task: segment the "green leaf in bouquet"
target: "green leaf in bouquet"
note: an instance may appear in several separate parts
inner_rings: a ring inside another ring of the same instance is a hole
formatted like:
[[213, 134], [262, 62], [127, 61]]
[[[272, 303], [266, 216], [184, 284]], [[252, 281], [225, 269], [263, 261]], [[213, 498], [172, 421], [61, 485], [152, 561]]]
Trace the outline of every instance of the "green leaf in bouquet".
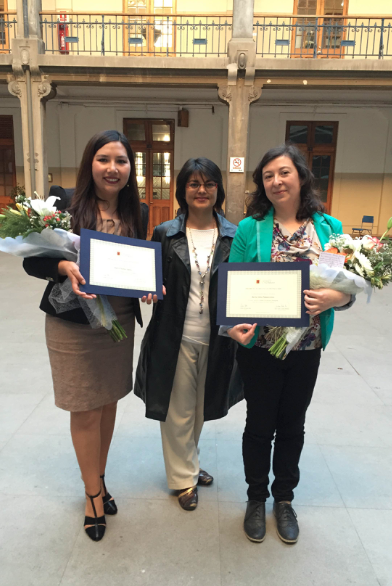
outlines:
[[2, 211], [4, 212], [3, 216], [0, 220], [0, 238], [4, 238], [8, 237], [15, 238], [18, 236], [22, 235], [31, 228], [31, 223], [29, 218], [26, 214], [22, 214], [14, 209], [8, 207]]
[[392, 217], [388, 220], [387, 225], [387, 229], [381, 237], [380, 240], [381, 242], [384, 238], [392, 228]]

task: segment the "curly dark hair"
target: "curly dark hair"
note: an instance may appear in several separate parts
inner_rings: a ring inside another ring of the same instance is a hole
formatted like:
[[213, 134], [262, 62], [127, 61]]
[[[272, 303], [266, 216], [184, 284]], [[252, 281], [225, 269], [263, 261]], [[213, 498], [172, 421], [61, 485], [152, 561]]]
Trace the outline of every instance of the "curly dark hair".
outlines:
[[288, 156], [291, 160], [296, 168], [301, 182], [300, 199], [300, 206], [296, 215], [297, 220], [304, 220], [311, 217], [315, 212], [324, 213], [325, 207], [315, 189], [314, 182], [314, 177], [308, 166], [304, 156], [298, 148], [291, 144], [285, 144], [271, 149], [265, 154], [253, 173], [253, 180], [256, 185], [256, 190], [249, 197], [246, 202], [247, 208], [246, 217], [251, 216], [257, 219], [263, 219], [272, 206], [272, 204], [267, 197], [263, 182], [263, 168], [273, 160], [281, 156]]
[[214, 181], [217, 185], [217, 199], [214, 208], [215, 212], [220, 212], [223, 203], [225, 199], [225, 192], [223, 186], [223, 181], [221, 172], [218, 166], [212, 161], [203, 157], [198, 158], [192, 158], [187, 160], [177, 175], [176, 186], [176, 198], [182, 214], [187, 214], [188, 210], [188, 205], [185, 197], [186, 185], [190, 177], [194, 174], [198, 174], [206, 181]]

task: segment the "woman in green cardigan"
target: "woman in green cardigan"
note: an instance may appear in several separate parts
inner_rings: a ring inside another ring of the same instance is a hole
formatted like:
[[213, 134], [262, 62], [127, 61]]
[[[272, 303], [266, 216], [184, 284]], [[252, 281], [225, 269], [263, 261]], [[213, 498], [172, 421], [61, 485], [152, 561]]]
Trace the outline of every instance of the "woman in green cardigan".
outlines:
[[[247, 416], [243, 440], [243, 453], [246, 481], [249, 486], [247, 509], [244, 522], [245, 533], [251, 541], [262, 542], [265, 536], [265, 502], [270, 493], [268, 489], [272, 442], [274, 438], [273, 469], [275, 478], [271, 487], [279, 537], [286, 543], [294, 543], [298, 540], [299, 528], [295, 512], [291, 505], [294, 495], [293, 490], [299, 482], [299, 461], [304, 442], [304, 427], [306, 411], [310, 403], [319, 367], [321, 348], [325, 349], [332, 332], [335, 308], [348, 308], [352, 303], [350, 296], [330, 289], [304, 290], [306, 311], [310, 316], [310, 327], [283, 362], [275, 358], [268, 351], [272, 344], [266, 337], [267, 329], [250, 324], [239, 324], [227, 330], [228, 335], [241, 344], [237, 353], [238, 364], [244, 381]], [[324, 206], [314, 190], [314, 179], [301, 152], [291, 144], [269, 150], [254, 172], [253, 178], [256, 188], [250, 199], [246, 218], [240, 223], [232, 245], [229, 262], [289, 262], [305, 260], [313, 262], [319, 255], [332, 233], [342, 233], [342, 223], [324, 213]]]

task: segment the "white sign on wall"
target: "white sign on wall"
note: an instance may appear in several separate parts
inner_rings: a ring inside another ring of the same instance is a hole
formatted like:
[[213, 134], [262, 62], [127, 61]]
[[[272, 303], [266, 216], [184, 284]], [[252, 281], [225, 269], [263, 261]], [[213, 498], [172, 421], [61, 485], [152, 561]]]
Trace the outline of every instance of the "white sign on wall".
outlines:
[[244, 173], [244, 164], [245, 158], [243, 157], [230, 157], [230, 172]]

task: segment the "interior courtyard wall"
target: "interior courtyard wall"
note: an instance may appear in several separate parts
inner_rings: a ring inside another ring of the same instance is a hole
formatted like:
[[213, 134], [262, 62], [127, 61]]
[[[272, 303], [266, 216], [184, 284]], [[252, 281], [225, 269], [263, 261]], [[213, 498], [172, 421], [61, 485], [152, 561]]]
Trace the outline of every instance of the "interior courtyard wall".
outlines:
[[344, 230], [350, 232], [352, 227], [361, 226], [362, 215], [373, 215], [375, 224], [374, 233], [382, 232], [387, 219], [392, 216], [392, 198], [389, 192], [389, 188], [392, 181], [392, 143], [391, 130], [392, 108], [366, 107], [310, 106], [292, 107], [255, 105], [251, 107], [247, 175], [247, 189], [253, 191], [252, 173], [263, 155], [269, 148], [284, 143], [287, 120], [339, 121], [331, 214], [342, 220]]
[[270, 0], [254, 0], [254, 13], [256, 14], [260, 13], [283, 14], [289, 14], [293, 13], [294, 9], [294, 0], [278, 0], [272, 4]]
[[[228, 110], [225, 105], [214, 105], [214, 113], [211, 105], [186, 105], [189, 112], [189, 128], [177, 127], [178, 105], [168, 105], [164, 106], [136, 104], [131, 107], [123, 106], [88, 105], [70, 104], [51, 100], [47, 105], [47, 130], [48, 170], [52, 175], [52, 184], [61, 185], [66, 188], [75, 186], [77, 171], [85, 147], [89, 139], [97, 132], [109, 129], [123, 130], [123, 118], [142, 118], [175, 120], [174, 151], [174, 179], [187, 158], [204, 156], [214, 161], [221, 169], [225, 178], [227, 151], [227, 128]], [[173, 201], [173, 215], [177, 207], [177, 202]]]
[[233, 0], [177, 0], [177, 13], [201, 14], [216, 13], [232, 13], [233, 9]]
[[[42, 0], [42, 10], [62, 13], [61, 10], [73, 12], [81, 11], [97, 13], [116, 12], [123, 13], [123, 0], [114, 0], [110, 5], [110, 10], [105, 0]], [[231, 13], [233, 9], [233, 0], [213, 0], [212, 2], [208, 0], [177, 0], [177, 13], [199, 14], [208, 13]], [[348, 14], [387, 15], [391, 13], [391, 4], [390, 0], [376, 0], [370, 4], [368, 0], [349, 0], [348, 9]], [[294, 10], [294, 0], [278, 0], [272, 5], [270, 0], [254, 0], [254, 13], [291, 14]], [[16, 10], [16, 0], [8, 0], [8, 10]]]
[[[375, 219], [375, 233], [381, 233], [388, 219], [392, 214], [392, 108], [377, 106], [362, 107], [326, 105], [288, 106], [253, 104], [250, 110], [249, 139], [247, 169], [247, 190], [253, 190], [252, 173], [264, 153], [270, 148], [284, 142], [287, 120], [339, 121], [331, 214], [342, 220], [345, 232], [360, 224], [363, 215], [373, 215]], [[53, 183], [74, 188], [77, 170], [86, 143], [93, 134], [104, 129], [115, 128], [121, 131], [124, 118], [165, 118], [175, 120], [174, 161], [174, 178], [188, 157], [206, 156], [218, 164], [223, 171], [224, 181], [226, 173], [228, 108], [224, 105], [214, 105], [214, 114], [211, 105], [187, 105], [190, 114], [188, 128], [177, 127], [178, 105], [151, 105], [135, 104], [131, 106], [69, 104], [53, 100], [47, 103], [46, 143], [48, 158], [48, 170], [52, 175]], [[18, 184], [24, 185], [21, 119], [19, 101], [15, 98], [1, 98], [0, 115], [13, 115], [16, 172]], [[174, 201], [173, 214], [177, 207]]]
[[348, 14], [354, 14], [359, 15], [363, 14], [370, 15], [390, 15], [392, 12], [391, 0], [376, 0], [373, 2], [369, 2], [369, 0], [349, 0], [348, 9]]
[[[81, 11], [98, 13], [103, 12], [103, 13], [114, 12], [122, 13], [124, 8], [123, 4], [123, 0], [116, 0], [112, 1], [109, 8], [106, 0], [42, 0], [42, 10], [62, 13], [61, 10], [74, 12]], [[212, 2], [208, 0], [177, 0], [176, 7], [178, 13], [198, 14], [217, 13], [232, 13], [233, 7], [233, 0], [213, 0]], [[10, 0], [15, 3], [17, 0]], [[285, 4], [288, 0], [283, 0]], [[291, 1], [291, 11], [293, 6]], [[159, 12], [158, 8], [155, 12]]]

